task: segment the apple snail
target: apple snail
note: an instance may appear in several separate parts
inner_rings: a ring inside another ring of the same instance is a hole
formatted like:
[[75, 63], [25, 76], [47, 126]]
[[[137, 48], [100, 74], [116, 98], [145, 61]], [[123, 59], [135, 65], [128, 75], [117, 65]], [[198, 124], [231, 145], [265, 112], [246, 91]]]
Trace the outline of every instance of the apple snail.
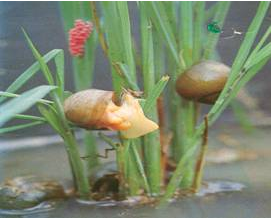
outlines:
[[126, 92], [121, 96], [120, 106], [115, 103], [115, 96], [113, 91], [109, 91], [94, 89], [90, 89], [88, 90], [84, 90], [76, 93], [67, 98], [64, 103], [64, 111], [67, 119], [75, 124], [80, 127], [87, 129], [101, 129], [116, 130], [121, 132], [124, 138], [136, 138], [158, 129], [158, 125], [154, 122], [145, 117], [144, 113], [137, 99], [133, 97], [130, 93]]
[[201, 103], [212, 104], [216, 101], [226, 82], [228, 78], [230, 72], [230, 68], [224, 64], [210, 60], [206, 60], [194, 65], [179, 76], [176, 82], [176, 90], [180, 96], [186, 99], [196, 101]]

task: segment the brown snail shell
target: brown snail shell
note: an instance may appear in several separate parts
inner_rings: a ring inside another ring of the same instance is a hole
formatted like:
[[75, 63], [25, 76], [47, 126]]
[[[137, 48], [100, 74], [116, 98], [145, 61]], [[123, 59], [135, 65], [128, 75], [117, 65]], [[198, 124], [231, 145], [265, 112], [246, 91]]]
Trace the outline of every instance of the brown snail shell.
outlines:
[[230, 68], [224, 64], [210, 60], [206, 60], [208, 61], [203, 61], [195, 65], [194, 65], [179, 76], [176, 82], [176, 90], [179, 94], [181, 96], [186, 99], [208, 104], [212, 104], [216, 101], [226, 82], [230, 72]]
[[123, 138], [135, 138], [146, 134], [157, 129], [158, 125], [152, 121], [146, 118], [140, 105], [137, 99], [128, 93], [123, 93], [121, 101], [121, 105], [119, 106], [114, 103], [114, 92], [110, 91], [101, 90], [95, 89], [89, 89], [74, 94], [67, 98], [64, 103], [64, 108], [65, 114], [67, 119], [79, 126], [86, 129], [103, 129], [116, 130], [121, 131]]

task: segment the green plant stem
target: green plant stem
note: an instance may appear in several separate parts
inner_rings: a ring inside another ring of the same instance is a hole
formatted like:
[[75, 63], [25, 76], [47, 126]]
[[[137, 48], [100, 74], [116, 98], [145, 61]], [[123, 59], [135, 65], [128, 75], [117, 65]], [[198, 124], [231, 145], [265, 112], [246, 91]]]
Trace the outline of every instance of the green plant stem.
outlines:
[[[141, 176], [139, 173], [139, 171], [137, 166], [138, 165], [134, 164], [139, 162], [136, 162], [134, 150], [136, 149], [135, 144], [132, 144], [132, 141], [129, 147], [128, 152], [128, 153], [126, 156], [126, 163], [127, 167], [126, 178], [128, 187], [130, 194], [130, 196], [135, 196], [139, 194], [139, 191], [141, 187], [141, 179], [140, 181]], [[136, 152], [138, 152], [137, 149]]]
[[[50, 94], [54, 102], [54, 108], [57, 114], [56, 121], [58, 122], [53, 125], [64, 140], [66, 146], [66, 150], [68, 154], [70, 162], [73, 175], [76, 180], [75, 184], [77, 186], [80, 198], [85, 199], [89, 198], [90, 191], [89, 182], [84, 170], [84, 166], [82, 160], [80, 159], [80, 155], [75, 138], [70, 128], [65, 116], [62, 103], [62, 99], [63, 93], [60, 93], [59, 90], [65, 92], [61, 89], [57, 89]], [[34, 56], [38, 61], [41, 69], [47, 81], [50, 85], [54, 85], [55, 81], [54, 80], [51, 72], [40, 54], [33, 44], [28, 36], [24, 30], [23, 31], [25, 36]], [[59, 79], [56, 81], [63, 84], [59, 84], [59, 87], [64, 87], [64, 73], [58, 70], [65, 69], [62, 67], [57, 70]], [[52, 114], [48, 114], [48, 118], [50, 118]], [[50, 121], [51, 119], [47, 120]]]
[[[182, 136], [181, 133], [178, 133], [178, 137], [182, 137], [181, 139], [180, 150], [181, 152], [179, 158], [177, 162], [181, 159], [186, 152], [188, 150], [189, 142], [193, 136], [194, 132], [195, 124], [195, 112], [194, 103], [191, 101], [187, 101], [183, 99], [182, 101], [181, 108], [181, 118], [179, 122], [182, 122]], [[188, 163], [185, 170], [184, 171], [183, 179], [181, 184], [181, 188], [186, 188], [190, 187], [193, 179], [193, 170], [194, 158], [192, 157], [190, 161]]]
[[[76, 91], [78, 91], [90, 88], [92, 86], [94, 70], [95, 57], [95, 53], [97, 45], [97, 34], [95, 28], [85, 43], [85, 51], [84, 56], [80, 57], [72, 57], [73, 67], [73, 74], [75, 87]], [[63, 19], [64, 28], [66, 35], [67, 40], [69, 31], [74, 25], [75, 19], [82, 19], [85, 21], [91, 21], [92, 17], [92, 12], [89, 6], [89, 2], [83, 2], [79, 1], [75, 2], [60, 2], [60, 6]], [[95, 138], [92, 132], [84, 132], [84, 136], [85, 156], [89, 156], [86, 161], [88, 170], [88, 174], [90, 175], [93, 169], [98, 163], [98, 158], [96, 154], [96, 147]]]
[[201, 1], [197, 1], [199, 2], [195, 2], [194, 7], [195, 21], [194, 19], [193, 29], [194, 33], [193, 34], [193, 63], [194, 63], [198, 62], [201, 58], [202, 52], [202, 48], [204, 33], [203, 35], [205, 20], [205, 2]]
[[136, 146], [135, 144], [131, 146], [131, 150], [132, 150], [135, 161], [137, 163], [137, 167], [140, 175], [142, 178], [144, 187], [147, 193], [148, 194], [150, 195], [151, 194], [151, 190], [149, 186], [148, 182], [144, 169], [141, 158], [140, 157]]
[[199, 155], [197, 161], [195, 169], [195, 174], [192, 186], [192, 188], [194, 192], [198, 192], [201, 186], [202, 179], [203, 175], [203, 171], [204, 167], [208, 144], [208, 119], [206, 115], [205, 120], [205, 128], [202, 139], [202, 142]]
[[74, 75], [75, 86], [77, 91], [83, 90], [89, 88], [90, 88], [91, 85], [89, 81], [90, 80], [89, 77], [92, 77], [85, 72], [88, 72], [88, 69], [85, 68], [85, 62], [83, 57], [76, 57], [74, 58], [73, 59], [73, 64], [74, 70], [73, 77]]
[[[120, 36], [119, 32], [115, 30], [119, 29], [120, 22], [118, 14], [116, 2], [101, 2], [102, 9], [104, 20], [105, 18], [105, 31], [107, 39], [107, 48], [108, 46], [107, 55], [111, 63], [112, 81], [114, 90], [117, 97], [118, 98], [120, 97], [122, 92], [123, 88], [127, 88], [125, 82], [119, 72], [116, 68], [117, 65], [113, 63], [115, 63], [124, 61], [124, 56], [122, 43], [122, 39]], [[95, 19], [99, 21], [99, 17], [95, 17], [97, 18]], [[104, 37], [102, 39], [105, 43]]]
[[186, 68], [192, 65], [193, 47], [193, 2], [189, 1], [182, 1], [180, 4], [181, 8], [180, 15], [180, 25], [181, 23], [180, 32], [179, 42], [180, 48], [178, 49], [182, 50], [184, 60], [186, 64]]
[[80, 154], [78, 150], [78, 146], [74, 136], [70, 131], [66, 131], [68, 132], [63, 132], [62, 136], [66, 146], [66, 150], [67, 152], [72, 165], [71, 167], [75, 176], [76, 181], [75, 182], [77, 186], [78, 191], [80, 198], [85, 199], [89, 199], [90, 197], [90, 191], [89, 182], [87, 177], [85, 174], [84, 167], [82, 161], [80, 157]]
[[89, 177], [92, 173], [94, 168], [98, 165], [99, 165], [99, 162], [97, 154], [96, 138], [93, 133], [88, 131], [84, 131], [84, 139], [85, 151], [85, 155], [88, 156], [86, 163], [88, 171], [88, 175]]
[[167, 45], [170, 52], [169, 54], [172, 56], [175, 61], [176, 66], [180, 66], [180, 59], [178, 53], [178, 49], [175, 37], [173, 31], [172, 31], [170, 22], [162, 2], [156, 1], [158, 2], [153, 2], [149, 1], [151, 2], [140, 2], [140, 7], [142, 4], [142, 7], [146, 10], [145, 14], [151, 19], [155, 26], [158, 32], [160, 32], [165, 40]]
[[[149, 20], [146, 16], [144, 12], [143, 4], [140, 4], [141, 33], [142, 45], [142, 61], [143, 67], [142, 69], [143, 73], [144, 89], [145, 97], [149, 96], [155, 84], [154, 60], [153, 41], [151, 24]], [[151, 194], [156, 195], [160, 193], [161, 177], [160, 159], [161, 151], [159, 140], [159, 132], [155, 131], [144, 136], [144, 160], [146, 168], [147, 178], [149, 185], [150, 183]], [[153, 120], [157, 120], [157, 110], [155, 106], [149, 113], [145, 114]]]
[[[218, 2], [216, 8], [217, 9], [214, 17], [214, 21], [216, 21], [221, 28], [223, 27], [225, 19], [229, 9], [231, 3], [227, 1], [220, 1], [222, 2]], [[215, 49], [215, 47], [218, 41], [220, 34], [216, 33], [209, 32], [206, 41], [207, 41], [205, 47], [203, 56], [205, 60], [211, 58], [211, 56]]]
[[[160, 204], [164, 204], [167, 201], [172, 197], [174, 193], [180, 185], [181, 182], [183, 178], [183, 172], [184, 168], [187, 163], [188, 160], [192, 157], [195, 152], [197, 146], [188, 146], [189, 147], [190, 147], [180, 160], [168, 184], [164, 195], [160, 201]], [[194, 144], [192, 143], [190, 143], [190, 145]]]
[[[196, 129], [194, 135], [188, 143], [191, 146], [188, 146], [188, 150], [186, 152], [182, 157], [179, 162], [176, 169], [169, 182], [165, 193], [163, 197], [160, 202], [162, 206], [168, 199], [172, 197], [174, 193], [177, 189], [179, 185], [183, 178], [183, 173], [186, 165], [196, 151], [198, 143], [197, 143], [199, 139], [205, 128], [205, 125], [203, 121]], [[234, 86], [230, 89], [234, 90], [232, 94], [228, 96], [228, 100], [225, 100], [226, 104], [220, 104], [219, 108], [214, 105], [213, 107], [217, 107], [217, 111], [213, 113], [209, 112], [208, 116], [209, 126], [213, 124], [229, 103], [230, 101], [243, 85], [252, 78], [253, 74], [253, 72], [258, 72], [264, 65], [268, 60], [268, 58], [265, 60], [259, 65], [250, 72], [248, 74], [252, 76], [248, 78], [246, 78], [242, 81], [242, 85], [237, 85], [235, 88]]]
[[[209, 124], [210, 126], [215, 121], [227, 106], [230, 102], [232, 98], [236, 95], [240, 88], [246, 84], [261, 68], [265, 64], [269, 57], [264, 56], [264, 59], [256, 64], [252, 69], [246, 70], [242, 70], [244, 64], [257, 33], [261, 23], [264, 17], [269, 4], [268, 2], [261, 2], [258, 8], [256, 15], [251, 24], [248, 30], [245, 38], [241, 46], [235, 59], [230, 77], [224, 89], [216, 103], [211, 109], [208, 114]], [[197, 128], [192, 138], [188, 142], [188, 149], [180, 160], [174, 173], [171, 178], [166, 190], [164, 197], [161, 199], [161, 203], [165, 202], [173, 195], [180, 183], [183, 178], [184, 171], [185, 167], [192, 157], [197, 147], [198, 141], [205, 128], [204, 122], [202, 122]]]
[[73, 133], [72, 132], [66, 120], [61, 101], [55, 93], [54, 92], [52, 97], [53, 97], [55, 104], [56, 109], [61, 127], [60, 126], [61, 131], [61, 135], [64, 140], [66, 146], [66, 150], [67, 152], [72, 165], [71, 167], [75, 176], [76, 182], [75, 182], [77, 186], [79, 195], [81, 199], [89, 199], [90, 197], [90, 188], [88, 178], [85, 172], [83, 163], [80, 157], [80, 153], [79, 152], [77, 143]]
[[116, 149], [116, 158], [119, 175], [119, 183], [120, 183], [119, 187], [119, 191], [121, 195], [127, 196], [127, 192], [126, 175], [127, 170], [126, 167], [127, 167], [126, 163], [125, 146], [128, 146], [128, 144], [124, 143], [125, 144], [121, 143], [123, 144], [118, 144], [117, 148]]

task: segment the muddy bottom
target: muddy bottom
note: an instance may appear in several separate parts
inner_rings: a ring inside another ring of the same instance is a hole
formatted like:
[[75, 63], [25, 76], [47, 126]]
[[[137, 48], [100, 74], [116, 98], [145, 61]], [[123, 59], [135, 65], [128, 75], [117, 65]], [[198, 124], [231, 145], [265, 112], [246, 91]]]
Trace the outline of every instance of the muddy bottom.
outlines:
[[[270, 128], [260, 128], [249, 134], [246, 133], [237, 128], [231, 127], [221, 127], [220, 131], [211, 129], [209, 149], [210, 154], [207, 165], [205, 169], [204, 182], [206, 189], [195, 196], [191, 197], [182, 198], [172, 203], [164, 209], [156, 209], [151, 206], [128, 206], [116, 205], [111, 202], [107, 202], [96, 205], [79, 203], [76, 199], [70, 199], [63, 202], [41, 205], [39, 214], [32, 211], [25, 211], [26, 213], [20, 215], [10, 214], [0, 215], [1, 218], [11, 217], [36, 218], [111, 218], [119, 217], [128, 218], [162, 218], [167, 217], [178, 218], [270, 218], [270, 207], [271, 203], [270, 194], [270, 174], [271, 170], [270, 165]], [[71, 186], [70, 177], [70, 173], [64, 149], [62, 144], [53, 144], [45, 146], [39, 146], [44, 143], [35, 142], [37, 146], [32, 146], [31, 148], [11, 149], [16, 147], [16, 142], [0, 141], [0, 183], [8, 178], [32, 174], [57, 180], [67, 187]], [[102, 141], [100, 147], [102, 153], [106, 145]], [[108, 160], [101, 160], [106, 161], [112, 160], [114, 154], [112, 153]], [[210, 190], [207, 194], [208, 186], [209, 183]], [[26, 143], [22, 139], [21, 144]], [[217, 193], [217, 189], [222, 190]]]

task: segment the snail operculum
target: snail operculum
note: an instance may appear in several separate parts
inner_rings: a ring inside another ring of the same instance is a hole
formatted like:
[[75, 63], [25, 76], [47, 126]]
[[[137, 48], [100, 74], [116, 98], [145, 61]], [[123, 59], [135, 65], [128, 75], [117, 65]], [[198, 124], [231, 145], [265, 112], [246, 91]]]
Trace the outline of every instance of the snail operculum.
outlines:
[[114, 94], [112, 91], [108, 91], [93, 89], [89, 89], [74, 94], [65, 100], [64, 105], [64, 109], [67, 119], [73, 122], [79, 126], [88, 129], [103, 129], [116, 130], [121, 131], [124, 138], [135, 138], [141, 136], [157, 129], [158, 125], [152, 121], [146, 118], [140, 105], [137, 99], [127, 92], [122, 95], [120, 106], [114, 103]]
[[203, 61], [195, 65], [194, 65], [179, 76], [176, 82], [176, 89], [180, 96], [186, 99], [191, 100], [197, 101], [203, 103], [212, 104], [216, 101], [226, 82], [230, 71], [229, 67], [221, 63], [214, 61], [209, 60], [207, 61]]

